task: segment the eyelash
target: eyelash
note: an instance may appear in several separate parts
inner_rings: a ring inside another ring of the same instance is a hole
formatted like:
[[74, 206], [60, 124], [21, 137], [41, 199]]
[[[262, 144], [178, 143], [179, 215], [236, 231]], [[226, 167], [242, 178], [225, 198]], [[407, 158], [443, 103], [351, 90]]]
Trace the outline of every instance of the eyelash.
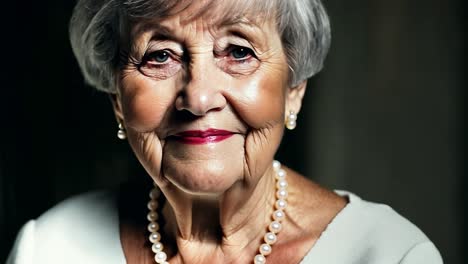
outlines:
[[[177, 72], [184, 63], [189, 61], [189, 59], [185, 54], [181, 55], [175, 53], [169, 49], [162, 49], [148, 52], [144, 55], [141, 61], [137, 66], [138, 70], [147, 76], [162, 79], [168, 78]], [[237, 45], [231, 45], [220, 52], [214, 52], [216, 57], [221, 59], [219, 66], [229, 72], [230, 71], [238, 69], [247, 69], [251, 63], [258, 59], [254, 51], [250, 48]], [[162, 56], [166, 59], [163, 61], [158, 61], [157, 57]], [[239, 56], [236, 56], [236, 52]]]
[[[137, 65], [137, 69], [146, 76], [162, 80], [168, 78], [172, 76], [179, 71], [180, 67], [180, 60], [179, 56], [172, 51], [168, 49], [164, 49], [160, 50], [157, 50], [146, 53], [141, 60]], [[156, 57], [163, 54], [167, 57], [165, 61], [157, 61]]]
[[[171, 51], [167, 49], [161, 49], [163, 50], [158, 50], [150, 52], [144, 55], [142, 60], [140, 64], [139, 65], [140, 67], [145, 66], [150, 62], [152, 61], [155, 63], [150, 66], [158, 67], [165, 66], [163, 65], [167, 64], [167, 60], [171, 59], [177, 61], [179, 60], [175, 54]], [[164, 61], [157, 61], [155, 58], [159, 55], [163, 55], [163, 54], [168, 58]]]
[[[242, 63], [247, 61], [252, 58], [257, 58], [253, 50], [249, 48], [243, 46], [235, 45], [231, 45], [228, 50], [227, 54], [230, 55], [233, 59], [235, 61], [239, 63]], [[245, 57], [240, 58], [236, 58], [234, 55], [234, 53], [236, 50], [245, 52], [247, 53]]]
[[[230, 55], [237, 61], [243, 61], [252, 57], [256, 58], [256, 56], [252, 49], [243, 46], [235, 45], [231, 45], [227, 50], [226, 54]], [[145, 54], [144, 56], [141, 64], [147, 63], [151, 58], [152, 56], [163, 55], [160, 53], [166, 53], [167, 58], [173, 58], [174, 56], [173, 52], [167, 49], [161, 49], [163, 50], [158, 50]], [[236, 50], [240, 50], [247, 53], [245, 57], [240, 58], [236, 58], [233, 54]], [[163, 61], [159, 62], [158, 63], [158, 64], [162, 64], [165, 62]]]

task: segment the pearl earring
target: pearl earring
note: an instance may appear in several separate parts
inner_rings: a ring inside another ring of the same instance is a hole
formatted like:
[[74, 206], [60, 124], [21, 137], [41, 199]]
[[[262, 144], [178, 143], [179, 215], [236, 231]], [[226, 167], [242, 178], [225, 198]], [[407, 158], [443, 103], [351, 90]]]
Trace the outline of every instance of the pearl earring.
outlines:
[[297, 115], [293, 112], [295, 111], [290, 111], [290, 112], [286, 118], [285, 126], [290, 130], [293, 130], [296, 126]]
[[124, 140], [127, 138], [127, 135], [125, 130], [122, 124], [122, 123], [119, 122], [117, 136], [119, 139]]

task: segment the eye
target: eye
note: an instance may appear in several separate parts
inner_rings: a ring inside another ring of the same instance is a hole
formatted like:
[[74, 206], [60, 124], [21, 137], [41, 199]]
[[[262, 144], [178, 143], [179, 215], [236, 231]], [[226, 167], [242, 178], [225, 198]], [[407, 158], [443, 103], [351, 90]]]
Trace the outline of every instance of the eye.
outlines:
[[138, 66], [139, 71], [145, 75], [152, 78], [160, 80], [166, 79], [172, 76], [178, 72], [181, 66], [180, 56], [175, 53], [172, 50], [166, 49], [152, 51], [145, 54], [141, 62]]
[[260, 65], [260, 61], [257, 56], [253, 49], [242, 46], [234, 45], [230, 45], [227, 47], [221, 47], [219, 52], [215, 52], [218, 59], [217, 62], [217, 66], [227, 73], [235, 76], [248, 75], [254, 72]]
[[237, 60], [240, 60], [248, 58], [254, 54], [252, 50], [248, 48], [239, 46], [235, 46], [231, 49], [230, 53], [233, 58]]
[[157, 63], [163, 63], [167, 61], [170, 57], [170, 55], [168, 51], [164, 50], [159, 50], [149, 54], [146, 59], [146, 61], [153, 61]]

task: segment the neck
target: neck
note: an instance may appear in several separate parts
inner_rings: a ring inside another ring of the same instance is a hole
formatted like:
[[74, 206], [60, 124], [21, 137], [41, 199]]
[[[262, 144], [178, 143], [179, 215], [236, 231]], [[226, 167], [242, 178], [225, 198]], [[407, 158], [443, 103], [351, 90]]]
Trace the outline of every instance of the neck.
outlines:
[[189, 263], [209, 263], [250, 262], [257, 251], [270, 221], [275, 199], [275, 182], [273, 169], [269, 168], [256, 184], [245, 182], [238, 182], [223, 194], [218, 196], [199, 196], [185, 193], [174, 187], [169, 190], [163, 190], [168, 201], [163, 208], [163, 213], [165, 221], [164, 232], [168, 237], [170, 247], [169, 252], [182, 262]]

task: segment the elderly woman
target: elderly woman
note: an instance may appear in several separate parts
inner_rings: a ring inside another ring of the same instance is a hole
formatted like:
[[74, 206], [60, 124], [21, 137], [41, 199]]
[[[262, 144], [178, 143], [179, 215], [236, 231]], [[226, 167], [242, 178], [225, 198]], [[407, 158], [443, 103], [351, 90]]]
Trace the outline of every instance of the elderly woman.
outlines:
[[195, 1], [146, 0], [80, 0], [75, 9], [70, 25], [71, 44], [86, 80], [98, 89], [110, 94], [118, 124], [118, 138], [127, 140], [149, 177], [124, 186], [118, 191], [95, 192], [67, 200], [25, 225], [20, 233], [7, 263], [127, 263], [131, 264], [152, 263], [340, 263], [442, 263], [439, 252], [426, 236], [416, 227], [387, 206], [367, 202], [350, 193], [329, 191], [308, 180], [303, 176], [273, 160], [285, 128], [294, 129], [308, 79], [320, 70], [330, 44], [330, 27], [324, 8], [319, 0]]

